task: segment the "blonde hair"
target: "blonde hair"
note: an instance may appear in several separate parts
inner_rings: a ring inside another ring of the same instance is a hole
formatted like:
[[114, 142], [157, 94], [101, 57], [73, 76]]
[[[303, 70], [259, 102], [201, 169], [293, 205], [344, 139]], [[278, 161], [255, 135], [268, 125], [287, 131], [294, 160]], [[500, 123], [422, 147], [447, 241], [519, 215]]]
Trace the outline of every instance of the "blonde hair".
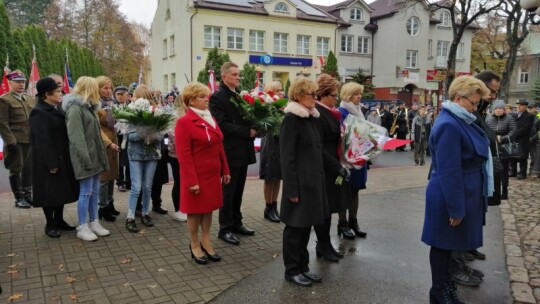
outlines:
[[189, 107], [189, 102], [194, 99], [200, 96], [207, 96], [211, 93], [209, 88], [205, 85], [198, 82], [191, 82], [185, 87], [184, 88], [181, 94], [181, 97], [183, 102], [186, 107]]
[[133, 94], [134, 101], [140, 98], [142, 98], [148, 100], [151, 104], [155, 106], [156, 104], [153, 98], [153, 94], [152, 93], [149, 89], [148, 86], [143, 84], [144, 85], [139, 85], [135, 90]]
[[109, 77], [105, 76], [101, 75], [103, 76], [98, 76], [96, 79], [98, 83], [99, 88], [101, 88], [106, 85], [109, 84], [111, 84], [111, 87], [114, 87], [113, 84], [112, 80]]
[[96, 78], [85, 76], [81, 76], [77, 81], [73, 90], [73, 93], [78, 95], [82, 97], [83, 101], [92, 104], [90, 105], [95, 105], [99, 104], [100, 95], [99, 94], [99, 87], [98, 82]]
[[275, 94], [279, 91], [283, 91], [283, 87], [281, 82], [277, 81], [272, 81], [270, 82], [265, 84], [264, 87], [264, 91], [266, 92], [271, 91]]
[[317, 84], [318, 86], [317, 95], [319, 98], [331, 95], [332, 93], [336, 91], [339, 86], [339, 83], [335, 78], [328, 74], [322, 74], [317, 77]]
[[182, 99], [181, 95], [177, 95], [179, 96], [176, 96], [174, 102], [174, 106], [177, 110], [178, 116], [181, 117], [184, 115], [185, 115], [186, 110], [186, 106], [185, 105], [182, 101]]
[[300, 98], [306, 95], [315, 94], [318, 88], [317, 84], [314, 80], [308, 79], [302, 76], [298, 76], [300, 77], [295, 78], [292, 83], [289, 89], [288, 95], [290, 100], [298, 102]]
[[448, 91], [449, 96], [450, 100], [454, 100], [456, 96], [463, 96], [467, 97], [473, 94], [479, 94], [482, 98], [490, 94], [490, 91], [484, 83], [484, 82], [472, 76], [466, 75], [455, 78], [453, 82], [452, 82]]
[[353, 98], [351, 97], [358, 94], [363, 94], [364, 90], [364, 86], [355, 82], [348, 82], [341, 87], [340, 97], [342, 101], [351, 102], [349, 101]]

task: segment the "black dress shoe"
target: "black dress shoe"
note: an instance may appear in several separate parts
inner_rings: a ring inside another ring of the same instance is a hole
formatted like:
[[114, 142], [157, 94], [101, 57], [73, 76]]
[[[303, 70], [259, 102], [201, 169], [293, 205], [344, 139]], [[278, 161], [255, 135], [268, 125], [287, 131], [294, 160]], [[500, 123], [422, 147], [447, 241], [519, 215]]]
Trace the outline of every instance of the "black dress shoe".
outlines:
[[335, 263], [338, 263], [339, 261], [338, 257], [335, 256], [330, 249], [328, 245], [324, 245], [321, 243], [317, 243], [316, 248], [316, 255], [318, 258], [322, 257], [327, 261]]
[[194, 259], [197, 264], [204, 265], [208, 263], [208, 259], [204, 256], [200, 257], [195, 256], [193, 252], [190, 244], [189, 248], [190, 250], [192, 259]]
[[303, 287], [310, 287], [312, 286], [312, 282], [303, 275], [302, 274], [294, 275], [295, 276], [285, 274], [285, 279], [290, 282]]
[[139, 232], [139, 228], [138, 230], [136, 223], [134, 219], [127, 219], [126, 222], [126, 227], [128, 230], [129, 231], [133, 233], [137, 233]]
[[239, 239], [233, 234], [231, 232], [227, 232], [218, 235], [218, 238], [224, 241], [229, 244], [235, 245], [239, 245], [240, 243]]
[[247, 236], [251, 236], [255, 234], [255, 231], [246, 227], [247, 226], [242, 225], [242, 226], [233, 229], [233, 232], [239, 234]]
[[15, 203], [15, 207], [24, 209], [28, 209], [32, 207], [32, 205], [24, 199], [17, 199], [17, 201]]
[[313, 282], [317, 283], [322, 282], [322, 277], [315, 273], [310, 272], [309, 272], [302, 273], [303, 276], [312, 282]]
[[54, 226], [49, 228], [49, 227], [46, 226], [45, 229], [45, 234], [50, 237], [53, 238], [59, 238], [61, 235], [59, 231]]
[[343, 254], [336, 250], [335, 249], [331, 244], [330, 246], [330, 250], [334, 256], [335, 256], [340, 259], [344, 258], [344, 254]]
[[143, 215], [141, 218], [141, 224], [142, 222], [145, 226], [149, 227], [153, 227], [154, 225], [154, 224], [150, 216], [146, 215]]
[[213, 255], [209, 254], [207, 250], [202, 246], [202, 242], [201, 244], [201, 248], [202, 250], [205, 254], [208, 259], [209, 260], [213, 262], [219, 262], [221, 259], [221, 257], [217, 254], [214, 253]]
[[482, 279], [472, 276], [464, 271], [460, 270], [456, 272], [451, 274], [451, 280], [461, 285], [473, 287], [479, 286], [482, 281]]
[[473, 255], [474, 258], [480, 260], [484, 260], [486, 259], [486, 255], [484, 253], [480, 252], [479, 251], [475, 249], [476, 250], [469, 250], [468, 252], [472, 255]]
[[349, 219], [348, 226], [351, 231], [357, 236], [355, 237], [365, 238], [367, 235], [367, 233], [360, 230], [357, 220], [358, 219], [351, 219], [353, 218]]
[[161, 207], [152, 208], [152, 211], [157, 213], [160, 214], [167, 214], [168, 212], [169, 211], [165, 209], [160, 206]]
[[59, 221], [54, 225], [58, 228], [58, 229], [66, 231], [72, 231], [76, 230], [76, 227], [70, 225], [63, 220]]

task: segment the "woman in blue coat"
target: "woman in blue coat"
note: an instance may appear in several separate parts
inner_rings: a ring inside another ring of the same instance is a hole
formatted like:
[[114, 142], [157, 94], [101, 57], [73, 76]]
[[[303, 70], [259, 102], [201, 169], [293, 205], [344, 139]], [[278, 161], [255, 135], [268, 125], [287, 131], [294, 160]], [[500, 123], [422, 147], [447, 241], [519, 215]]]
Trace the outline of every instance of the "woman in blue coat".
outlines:
[[448, 90], [451, 100], [443, 103], [441, 112], [433, 127], [429, 140], [433, 169], [426, 193], [425, 219], [421, 241], [431, 246], [430, 259], [432, 278], [432, 286], [430, 292], [430, 303], [442, 303], [446, 304], [461, 303], [457, 298], [455, 285], [450, 282], [449, 269], [451, 251], [459, 251], [472, 250], [481, 247], [483, 242], [482, 231], [487, 204], [488, 192], [493, 191], [492, 171], [488, 139], [483, 130], [473, 123], [476, 118], [472, 113], [476, 108], [482, 97], [489, 94], [489, 90], [483, 82], [470, 76], [463, 76], [455, 79]]

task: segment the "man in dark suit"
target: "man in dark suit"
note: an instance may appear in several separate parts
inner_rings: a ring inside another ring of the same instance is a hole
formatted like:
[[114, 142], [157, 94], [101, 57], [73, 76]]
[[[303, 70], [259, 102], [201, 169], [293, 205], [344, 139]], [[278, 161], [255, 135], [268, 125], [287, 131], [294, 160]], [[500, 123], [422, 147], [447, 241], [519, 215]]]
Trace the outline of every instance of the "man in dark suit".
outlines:
[[[397, 136], [396, 135], [397, 139], [406, 139], [408, 132], [408, 111], [404, 103], [404, 102], [399, 101], [401, 102], [398, 102], [398, 108], [396, 112], [397, 114], [397, 123], [398, 127], [396, 132]], [[401, 152], [405, 151], [405, 146], [401, 146], [403, 147], [396, 148], [396, 151], [401, 151]]]
[[[528, 112], [528, 101], [521, 99], [517, 102], [517, 113], [513, 114], [516, 121], [516, 131], [514, 134], [514, 141], [518, 143], [521, 148], [523, 153], [523, 157], [517, 160], [511, 160], [512, 165], [511, 166], [513, 172], [511, 172], [510, 176], [516, 176], [516, 172], [518, 179], [525, 179], [527, 175], [527, 165], [529, 152], [530, 140], [530, 135], [534, 122], [534, 116]], [[519, 162], [519, 172], [517, 172], [517, 166]]]
[[240, 74], [238, 66], [230, 61], [222, 65], [220, 72], [222, 80], [218, 89], [210, 98], [210, 109], [211, 113], [216, 119], [221, 130], [224, 135], [224, 147], [231, 175], [231, 182], [223, 187], [223, 206], [220, 210], [219, 215], [220, 229], [217, 237], [230, 244], [239, 245], [240, 241], [232, 232], [243, 235], [252, 235], [256, 232], [243, 225], [242, 220], [241, 206], [248, 165], [252, 164], [256, 162], [255, 153], [253, 142], [257, 132], [256, 130], [251, 128], [251, 123], [243, 119], [241, 110], [235, 102], [242, 102], [240, 97], [236, 90], [240, 82]]

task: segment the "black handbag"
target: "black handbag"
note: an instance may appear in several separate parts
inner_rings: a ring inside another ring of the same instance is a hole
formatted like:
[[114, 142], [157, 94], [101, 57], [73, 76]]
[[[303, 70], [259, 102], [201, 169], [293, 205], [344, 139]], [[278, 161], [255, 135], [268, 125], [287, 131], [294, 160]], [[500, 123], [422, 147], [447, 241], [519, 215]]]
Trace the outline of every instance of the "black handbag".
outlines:
[[502, 145], [501, 146], [501, 157], [504, 158], [519, 159], [523, 158], [524, 154], [522, 149], [520, 145], [517, 143], [513, 142], [509, 142]]
[[497, 176], [501, 176], [500, 175], [503, 171], [503, 166], [501, 161], [499, 157], [500, 157], [498, 146], [498, 144], [496, 144], [496, 156], [494, 157], [492, 157], [493, 167], [493, 174]]

